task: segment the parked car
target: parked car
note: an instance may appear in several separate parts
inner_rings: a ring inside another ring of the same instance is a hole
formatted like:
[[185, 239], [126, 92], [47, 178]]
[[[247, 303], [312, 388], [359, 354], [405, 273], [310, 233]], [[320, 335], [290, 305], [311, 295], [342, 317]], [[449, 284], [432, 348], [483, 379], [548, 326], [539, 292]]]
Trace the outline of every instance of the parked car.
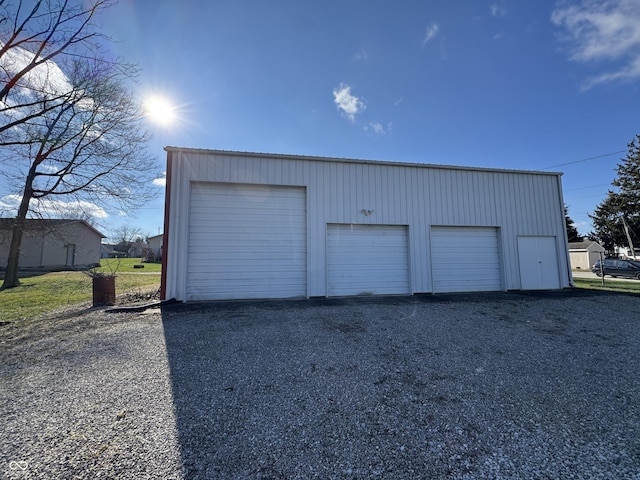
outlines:
[[[612, 259], [604, 259], [604, 276], [608, 275], [612, 277], [626, 277], [640, 279], [640, 262], [632, 260]], [[599, 260], [594, 263], [591, 271], [600, 277], [602, 273], [601, 268]]]

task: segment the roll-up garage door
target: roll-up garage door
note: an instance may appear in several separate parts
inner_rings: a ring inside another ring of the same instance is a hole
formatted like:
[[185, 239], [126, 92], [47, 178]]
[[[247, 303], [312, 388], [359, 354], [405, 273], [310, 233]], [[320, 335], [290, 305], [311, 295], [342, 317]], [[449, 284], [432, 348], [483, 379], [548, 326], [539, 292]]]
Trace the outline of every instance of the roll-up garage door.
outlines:
[[337, 296], [377, 294], [410, 294], [407, 227], [394, 225], [369, 225], [329, 224], [327, 244], [328, 264], [328, 296]]
[[305, 188], [261, 185], [194, 183], [191, 188], [187, 276], [187, 300], [266, 298], [285, 298], [307, 295], [306, 280], [306, 193]]
[[497, 291], [504, 289], [501, 274], [498, 232], [497, 228], [489, 227], [431, 227], [431, 240], [433, 287], [435, 293], [452, 292]]

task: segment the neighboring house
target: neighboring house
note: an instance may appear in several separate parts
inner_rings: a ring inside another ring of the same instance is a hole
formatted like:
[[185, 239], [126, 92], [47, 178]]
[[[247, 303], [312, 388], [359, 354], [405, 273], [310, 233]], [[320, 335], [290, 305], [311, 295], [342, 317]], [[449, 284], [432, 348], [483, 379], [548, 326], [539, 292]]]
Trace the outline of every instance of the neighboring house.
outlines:
[[162, 256], [163, 233], [158, 235], [154, 236], [148, 238], [148, 245], [150, 251], [146, 261], [154, 261], [156, 262], [161, 260]]
[[493, 291], [566, 288], [572, 284], [561, 188], [561, 174], [432, 165], [189, 149], [167, 147], [167, 190], [165, 209], [162, 297], [188, 301], [246, 298], [327, 297], [353, 295]]
[[122, 258], [126, 257], [125, 252], [119, 251], [115, 249], [116, 245], [112, 244], [107, 244], [103, 243], [101, 246], [101, 258]]
[[149, 247], [147, 243], [143, 242], [134, 242], [129, 248], [126, 255], [130, 258], [145, 258], [149, 251]]
[[635, 256], [631, 254], [631, 247], [625, 247], [615, 246], [613, 254], [616, 258], [625, 258], [623, 259], [630, 258], [634, 259], [640, 258], [640, 249], [634, 247], [635, 252]]
[[596, 261], [600, 259], [600, 255], [605, 256], [605, 249], [598, 243], [594, 241], [586, 240], [585, 241], [568, 243], [568, 248], [571, 266], [572, 269], [589, 270]]
[[[22, 239], [19, 268], [26, 269], [58, 270], [63, 269], [80, 269], [99, 262], [101, 257], [101, 240], [105, 236], [83, 220], [65, 219], [27, 219]], [[16, 220], [3, 218], [0, 221], [0, 268], [6, 267], [13, 226]]]

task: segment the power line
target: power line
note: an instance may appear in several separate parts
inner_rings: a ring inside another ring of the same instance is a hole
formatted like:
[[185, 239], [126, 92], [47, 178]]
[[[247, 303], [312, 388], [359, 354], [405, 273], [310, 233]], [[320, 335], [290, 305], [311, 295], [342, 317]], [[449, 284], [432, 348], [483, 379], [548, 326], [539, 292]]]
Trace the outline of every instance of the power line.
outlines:
[[610, 183], [605, 183], [607, 184], [602, 184], [586, 186], [582, 187], [567, 189], [562, 190], [565, 192], [580, 190], [605, 186], [609, 186], [612, 184]]
[[621, 150], [617, 151], [587, 158], [570, 162], [565, 163], [551, 166], [542, 168], [541, 170], [546, 170], [563, 166], [575, 164], [584, 162], [597, 159], [606, 157], [626, 152], [628, 150]]

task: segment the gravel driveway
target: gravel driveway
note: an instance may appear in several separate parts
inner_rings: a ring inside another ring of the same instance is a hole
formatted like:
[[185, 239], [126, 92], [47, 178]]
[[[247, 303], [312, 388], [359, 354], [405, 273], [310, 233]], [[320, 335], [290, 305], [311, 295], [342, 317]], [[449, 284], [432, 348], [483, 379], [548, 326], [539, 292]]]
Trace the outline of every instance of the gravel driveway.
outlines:
[[410, 478], [557, 478], [640, 479], [640, 297], [582, 291], [554, 293], [469, 295], [175, 305], [156, 312], [107, 313], [91, 308], [25, 325], [0, 326], [0, 476], [12, 479], [43, 478], [165, 478], [169, 479]]

